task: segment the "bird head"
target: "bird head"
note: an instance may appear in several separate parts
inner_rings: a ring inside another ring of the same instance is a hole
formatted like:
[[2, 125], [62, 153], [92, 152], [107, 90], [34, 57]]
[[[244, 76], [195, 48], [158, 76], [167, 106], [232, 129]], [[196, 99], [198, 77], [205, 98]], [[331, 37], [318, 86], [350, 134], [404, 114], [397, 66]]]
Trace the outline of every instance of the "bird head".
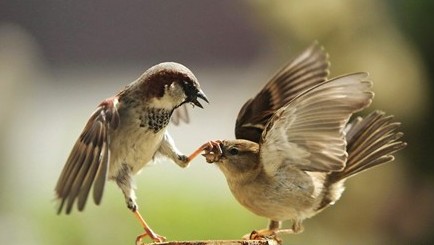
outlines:
[[154, 106], [159, 108], [172, 109], [176, 108], [186, 103], [190, 103], [199, 107], [204, 108], [198, 100], [199, 98], [208, 103], [208, 99], [201, 89], [196, 77], [194, 75], [189, 69], [179, 63], [171, 62], [165, 62], [154, 66], [148, 69], [132, 86], [138, 88], [139, 93], [144, 94], [145, 99]]
[[259, 158], [259, 146], [257, 143], [250, 141], [237, 139], [239, 140], [232, 140], [216, 141], [207, 149], [203, 155], [206, 159], [208, 163], [215, 163], [224, 174], [228, 181], [232, 181], [241, 182], [250, 180], [258, 175], [261, 170]]

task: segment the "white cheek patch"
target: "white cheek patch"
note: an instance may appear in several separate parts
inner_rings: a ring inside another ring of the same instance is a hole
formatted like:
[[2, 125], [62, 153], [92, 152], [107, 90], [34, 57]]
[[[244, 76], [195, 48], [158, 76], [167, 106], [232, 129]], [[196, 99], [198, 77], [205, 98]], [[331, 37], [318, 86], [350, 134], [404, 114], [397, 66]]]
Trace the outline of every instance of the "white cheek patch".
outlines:
[[177, 83], [172, 83], [166, 91], [165, 96], [166, 94], [170, 96], [172, 100], [175, 105], [178, 105], [183, 102], [186, 98], [185, 92], [184, 91], [182, 87]]
[[182, 103], [186, 98], [186, 96], [183, 89], [179, 85], [175, 83], [171, 83], [170, 85], [165, 85], [165, 91], [163, 97], [151, 99], [151, 103], [153, 107], [158, 108], [162, 108], [170, 110]]
[[163, 97], [159, 98], [152, 98], [150, 101], [150, 105], [154, 108], [158, 108], [170, 110], [174, 107], [172, 102], [166, 99], [164, 95]]

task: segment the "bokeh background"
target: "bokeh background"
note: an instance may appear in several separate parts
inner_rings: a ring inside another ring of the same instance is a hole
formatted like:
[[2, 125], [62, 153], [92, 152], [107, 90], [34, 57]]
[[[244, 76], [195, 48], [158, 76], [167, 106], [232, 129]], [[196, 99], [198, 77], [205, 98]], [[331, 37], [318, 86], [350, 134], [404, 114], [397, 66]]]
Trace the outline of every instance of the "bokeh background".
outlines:
[[[368, 111], [380, 108], [400, 120], [409, 146], [398, 154], [394, 162], [364, 173], [348, 181], [346, 192], [338, 203], [305, 223], [304, 234], [283, 237], [286, 244], [434, 244], [434, 150], [432, 97], [434, 72], [434, 1], [393, 0], [385, 1], [370, 0], [348, 1], [342, 0], [312, 1], [296, 0], [242, 1], [224, 0], [212, 2], [195, 0], [179, 1], [151, 1], [135, 0], [124, 2], [112, 0], [96, 1], [56, 1], [52, 0], [26, 1], [2, 0], [0, 4], [0, 244], [132, 244], [141, 228], [125, 205], [122, 194], [114, 183], [108, 184], [101, 207], [89, 202], [84, 213], [76, 212], [69, 216], [56, 214], [53, 189], [67, 156], [90, 114], [101, 100], [113, 94], [138, 76], [151, 65], [164, 61], [175, 61], [185, 64], [195, 73], [212, 103], [203, 110], [196, 108], [191, 111], [191, 124], [169, 128], [180, 149], [187, 154], [208, 139], [232, 138], [235, 119], [241, 105], [256, 93], [278, 68], [317, 39], [331, 55], [331, 76], [358, 71], [370, 71], [376, 94], [374, 103]], [[181, 169], [172, 163], [164, 161], [147, 168], [136, 178], [138, 201], [143, 215], [155, 230], [173, 240], [222, 239], [236, 239], [252, 230], [266, 227], [267, 220], [250, 213], [239, 205], [229, 192], [222, 174], [213, 166], [198, 157], [188, 169]]]

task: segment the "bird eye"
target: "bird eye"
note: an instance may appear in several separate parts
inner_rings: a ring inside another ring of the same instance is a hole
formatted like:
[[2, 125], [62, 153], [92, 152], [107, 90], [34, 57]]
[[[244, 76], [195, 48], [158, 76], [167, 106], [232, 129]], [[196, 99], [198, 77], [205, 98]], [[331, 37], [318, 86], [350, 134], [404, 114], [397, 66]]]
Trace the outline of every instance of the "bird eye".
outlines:
[[230, 154], [233, 155], [237, 155], [239, 152], [240, 151], [236, 148], [231, 148], [229, 151]]

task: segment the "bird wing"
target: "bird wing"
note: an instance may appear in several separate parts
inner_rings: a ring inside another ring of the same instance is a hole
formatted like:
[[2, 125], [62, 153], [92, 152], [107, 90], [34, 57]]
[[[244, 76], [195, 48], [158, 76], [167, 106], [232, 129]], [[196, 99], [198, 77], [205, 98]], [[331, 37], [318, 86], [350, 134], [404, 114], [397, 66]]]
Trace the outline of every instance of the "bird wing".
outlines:
[[260, 137], [265, 126], [276, 110], [285, 105], [300, 93], [316, 85], [325, 81], [328, 75], [329, 62], [328, 61], [328, 56], [319, 45], [315, 43], [300, 55], [279, 70], [256, 96], [245, 103], [241, 109], [238, 115], [235, 128], [235, 134], [237, 139], [247, 139], [259, 143]]
[[261, 137], [260, 148], [260, 157], [266, 172], [272, 176], [283, 165], [291, 165], [302, 170], [324, 172], [343, 170], [347, 158], [345, 134], [344, 129], [352, 113], [362, 110], [370, 104], [373, 97], [371, 89], [372, 83], [367, 80], [367, 73], [355, 73], [326, 81], [297, 96], [290, 102], [275, 113], [267, 125]]
[[172, 115], [171, 118], [171, 122], [175, 125], [177, 126], [181, 123], [179, 122], [189, 123], [190, 121], [189, 114], [187, 106], [187, 104], [184, 104], [174, 110]]
[[117, 107], [117, 98], [111, 98], [102, 102], [91, 116], [88, 122], [75, 144], [63, 169], [56, 186], [55, 191], [59, 200], [61, 201], [58, 213], [61, 213], [64, 206], [66, 203], [66, 214], [70, 213], [75, 200], [78, 200], [78, 210], [83, 211], [90, 190], [93, 184], [93, 197], [96, 204], [100, 203], [107, 178], [107, 172], [109, 167], [110, 157], [110, 144], [109, 131], [114, 130], [120, 125], [120, 119]]

